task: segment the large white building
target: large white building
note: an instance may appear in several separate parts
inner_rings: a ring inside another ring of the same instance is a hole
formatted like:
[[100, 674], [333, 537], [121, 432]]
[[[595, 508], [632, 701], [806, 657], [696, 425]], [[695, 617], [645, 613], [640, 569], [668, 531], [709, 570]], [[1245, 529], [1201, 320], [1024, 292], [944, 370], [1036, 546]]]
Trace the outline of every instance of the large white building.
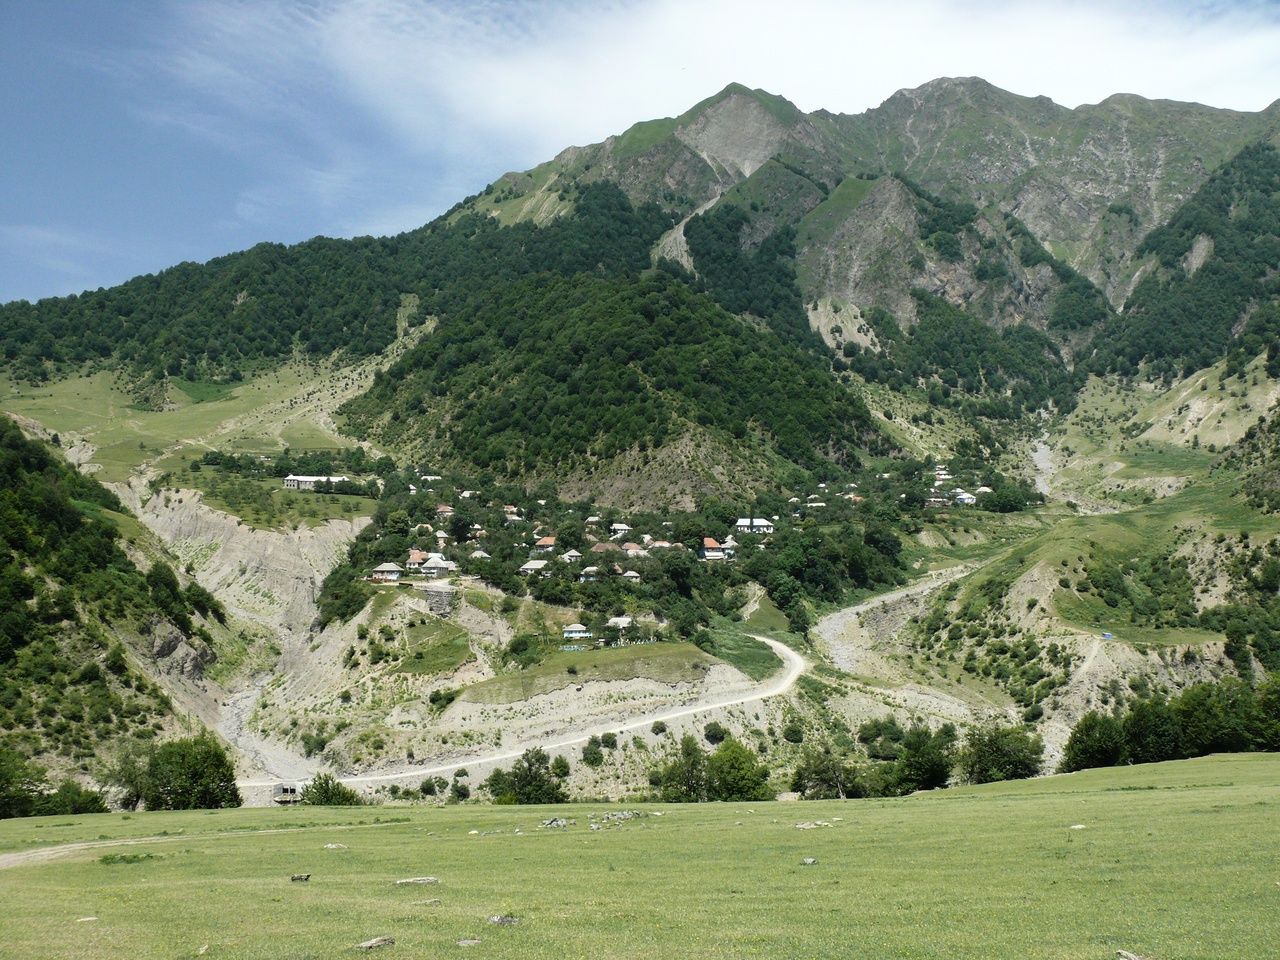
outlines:
[[284, 480], [284, 488], [290, 490], [314, 491], [316, 484], [323, 482], [334, 484], [341, 482], [350, 482], [350, 478], [346, 476], [314, 476], [294, 475], [290, 474]]

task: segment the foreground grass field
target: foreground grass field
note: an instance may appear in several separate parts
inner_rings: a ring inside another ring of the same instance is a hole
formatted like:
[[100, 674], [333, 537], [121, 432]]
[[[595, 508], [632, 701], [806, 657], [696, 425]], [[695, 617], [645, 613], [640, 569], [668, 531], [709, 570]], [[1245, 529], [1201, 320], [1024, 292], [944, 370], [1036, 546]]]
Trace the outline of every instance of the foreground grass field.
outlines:
[[[15, 957], [138, 957], [328, 958], [358, 955], [355, 945], [381, 935], [395, 938], [382, 956], [591, 957], [1110, 958], [1120, 949], [1154, 958], [1274, 957], [1280, 937], [1280, 756], [1248, 754], [940, 792], [900, 800], [643, 807], [644, 817], [606, 821], [607, 806], [306, 809], [56, 818], [0, 822], [0, 952]], [[577, 819], [564, 830], [538, 826], [553, 813]], [[438, 884], [396, 884], [397, 879], [436, 876]], [[54, 846], [88, 841], [91, 846], [58, 850]], [[295, 873], [311, 873], [308, 883], [290, 882]]]

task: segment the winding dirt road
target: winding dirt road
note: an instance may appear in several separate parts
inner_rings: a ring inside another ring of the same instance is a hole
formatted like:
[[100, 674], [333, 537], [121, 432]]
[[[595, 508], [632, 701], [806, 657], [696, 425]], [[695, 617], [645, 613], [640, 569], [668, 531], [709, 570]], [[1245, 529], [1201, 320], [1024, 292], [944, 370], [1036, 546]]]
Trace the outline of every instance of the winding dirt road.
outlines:
[[[666, 722], [701, 713], [763, 700], [787, 692], [808, 666], [802, 656], [778, 641], [758, 636], [756, 638], [771, 647], [785, 664], [782, 674], [749, 691], [709, 698], [691, 705], [651, 712], [619, 723], [597, 724], [579, 729], [569, 736], [552, 739], [520, 741], [510, 747], [453, 758], [446, 763], [411, 767], [388, 773], [342, 778], [342, 783], [353, 787], [395, 783], [413, 784], [428, 776], [446, 776], [465, 766], [475, 780], [476, 772], [519, 758], [527, 749], [538, 747], [549, 752], [585, 744], [589, 738], [609, 732], [624, 733], [639, 730], [660, 721]], [[277, 780], [248, 780], [237, 782], [248, 805], [252, 805], [265, 788], [270, 788]]]

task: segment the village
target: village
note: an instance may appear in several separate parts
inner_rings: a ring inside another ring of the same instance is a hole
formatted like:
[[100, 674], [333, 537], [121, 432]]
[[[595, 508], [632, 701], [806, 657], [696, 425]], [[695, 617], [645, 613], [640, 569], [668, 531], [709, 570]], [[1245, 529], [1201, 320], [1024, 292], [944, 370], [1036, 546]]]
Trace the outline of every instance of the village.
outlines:
[[[624, 515], [616, 510], [590, 512], [591, 504], [565, 504], [552, 497], [513, 498], [517, 503], [493, 499], [460, 479], [426, 471], [400, 471], [376, 482], [386, 485], [378, 513], [385, 518], [360, 574], [367, 585], [408, 587], [422, 591], [433, 611], [449, 612], [453, 591], [467, 582], [482, 581], [512, 596], [526, 596], [579, 614], [557, 627], [561, 649], [574, 650], [651, 642], [671, 633], [670, 611], [690, 589], [673, 585], [672, 571], [692, 561], [708, 573], [702, 580], [715, 583], [714, 593], [728, 593], [751, 577], [744, 570], [715, 576], [714, 567], [730, 568], [747, 558], [777, 554], [779, 536], [803, 530], [808, 538], [862, 524], [861, 519], [874, 504], [896, 501], [892, 511], [974, 507], [992, 488], [983, 484], [971, 494], [957, 484], [945, 463], [914, 474], [905, 489], [902, 477], [887, 472], [867, 479], [865, 495], [856, 481], [838, 485], [819, 482], [808, 492], [775, 497], [756, 504], [774, 510], [765, 516], [728, 514], [728, 504], [710, 504], [702, 513]], [[288, 475], [282, 479], [286, 490], [321, 494], [372, 481], [354, 481], [347, 475]], [[680, 636], [707, 619], [705, 610], [691, 622], [686, 605]]]

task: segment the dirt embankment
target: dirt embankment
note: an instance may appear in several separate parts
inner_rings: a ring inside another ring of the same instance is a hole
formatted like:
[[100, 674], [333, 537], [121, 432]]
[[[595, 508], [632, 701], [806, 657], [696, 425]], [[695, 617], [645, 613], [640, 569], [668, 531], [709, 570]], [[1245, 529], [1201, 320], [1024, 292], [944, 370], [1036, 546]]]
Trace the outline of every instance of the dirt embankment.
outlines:
[[[116, 492], [154, 534], [163, 541], [187, 572], [222, 601], [233, 619], [252, 625], [254, 633], [279, 647], [276, 670], [288, 678], [304, 678], [312, 671], [316, 600], [324, 577], [346, 553], [348, 545], [369, 519], [331, 521], [314, 528], [257, 530], [235, 517], [204, 506], [197, 490], [166, 491], [153, 496], [142, 479], [116, 488]], [[260, 735], [248, 723], [260, 696], [263, 679], [246, 676], [230, 679], [225, 688], [205, 679], [171, 677], [169, 685], [177, 707], [218, 730], [238, 751], [242, 771], [279, 777], [297, 777], [312, 772], [314, 765], [280, 742]]]
[[153, 495], [138, 481], [119, 491], [141, 520], [162, 540], [190, 574], [225, 603], [231, 613], [273, 629], [284, 640], [307, 634], [316, 616], [316, 601], [323, 579], [342, 557], [356, 535], [369, 522], [368, 518], [329, 521], [315, 528], [301, 526], [292, 530], [257, 530], [234, 516], [205, 507], [197, 490], [176, 490]]

